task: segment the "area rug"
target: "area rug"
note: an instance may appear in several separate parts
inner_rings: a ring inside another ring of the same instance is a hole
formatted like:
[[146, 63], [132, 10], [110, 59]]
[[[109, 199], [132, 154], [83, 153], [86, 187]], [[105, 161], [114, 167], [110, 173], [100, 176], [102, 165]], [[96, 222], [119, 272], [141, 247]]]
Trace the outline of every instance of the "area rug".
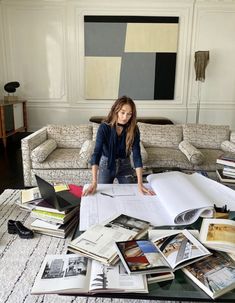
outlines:
[[31, 295], [30, 292], [39, 269], [46, 254], [59, 254], [66, 253], [67, 248], [67, 244], [70, 238], [65, 239], [36, 234], [34, 238], [28, 240], [22, 239], [17, 235], [8, 234], [7, 229], [7, 222], [9, 219], [22, 221], [26, 227], [30, 227], [31, 219], [28, 212], [21, 210], [16, 203], [20, 196], [20, 190], [13, 190], [7, 189], [0, 196], [0, 303], [47, 303], [98, 303], [147, 303], [174, 302], [172, 301], [138, 300], [134, 299], [122, 299], [100, 298], [91, 297], [69, 296], [47, 295]]

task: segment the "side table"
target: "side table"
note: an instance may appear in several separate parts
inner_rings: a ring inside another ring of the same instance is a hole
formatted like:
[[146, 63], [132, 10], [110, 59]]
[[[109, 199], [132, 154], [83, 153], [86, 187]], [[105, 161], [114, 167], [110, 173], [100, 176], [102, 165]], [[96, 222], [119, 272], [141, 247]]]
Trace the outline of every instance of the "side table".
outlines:
[[23, 131], [27, 131], [27, 117], [26, 104], [26, 100], [8, 101], [6, 101], [0, 100], [0, 138], [2, 138], [3, 142], [4, 148], [6, 148], [7, 141], [7, 137], [8, 137], [15, 134], [15, 133]]

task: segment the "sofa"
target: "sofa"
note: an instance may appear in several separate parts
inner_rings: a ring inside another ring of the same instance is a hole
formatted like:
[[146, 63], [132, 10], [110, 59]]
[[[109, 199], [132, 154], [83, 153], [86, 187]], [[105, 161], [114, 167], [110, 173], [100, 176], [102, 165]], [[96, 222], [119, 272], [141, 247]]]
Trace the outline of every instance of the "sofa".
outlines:
[[[141, 145], [141, 153], [145, 170], [158, 168], [163, 169], [198, 170], [212, 171], [219, 167], [215, 160], [224, 152], [235, 152], [235, 132], [230, 130], [229, 126], [223, 125], [189, 124], [171, 124], [161, 125], [138, 122], [138, 126], [140, 131]], [[82, 185], [91, 181], [91, 173], [90, 160], [94, 147], [96, 134], [99, 124], [90, 122], [86, 124], [76, 125], [48, 125], [22, 139], [21, 143], [24, 180], [25, 186], [36, 186], [35, 174], [52, 183], [57, 183], [61, 182], [78, 184]]]

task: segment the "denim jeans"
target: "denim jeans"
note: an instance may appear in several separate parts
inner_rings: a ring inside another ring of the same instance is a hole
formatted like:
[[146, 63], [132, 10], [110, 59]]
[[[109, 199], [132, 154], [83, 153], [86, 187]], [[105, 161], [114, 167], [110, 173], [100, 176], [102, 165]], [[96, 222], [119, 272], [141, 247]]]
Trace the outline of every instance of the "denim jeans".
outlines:
[[134, 171], [131, 165], [130, 160], [129, 158], [121, 159], [116, 159], [116, 170], [114, 171], [110, 171], [107, 166], [108, 166], [108, 158], [102, 155], [99, 165], [98, 183], [103, 184], [112, 184], [115, 178], [117, 178], [118, 182], [121, 184], [131, 183], [135, 183], [134, 172]]

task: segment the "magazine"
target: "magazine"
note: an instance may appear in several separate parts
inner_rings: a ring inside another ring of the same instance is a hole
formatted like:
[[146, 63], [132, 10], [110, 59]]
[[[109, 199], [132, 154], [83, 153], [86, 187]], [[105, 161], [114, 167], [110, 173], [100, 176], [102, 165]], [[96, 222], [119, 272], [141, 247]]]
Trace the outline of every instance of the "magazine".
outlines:
[[206, 246], [210, 248], [231, 253], [235, 252], [235, 221], [227, 219], [203, 219], [203, 221], [200, 230], [199, 240]]
[[226, 293], [235, 288], [235, 261], [231, 258], [225, 253], [217, 252], [215, 251], [212, 255], [205, 259], [194, 263], [183, 268], [182, 271], [194, 282], [204, 291], [212, 298], [214, 299]]
[[31, 291], [31, 294], [76, 294], [87, 293], [110, 292], [137, 292], [144, 293], [148, 292], [148, 289], [145, 275], [139, 275], [131, 276], [126, 273], [121, 263], [120, 263], [115, 266], [105, 266], [98, 262], [76, 254], [69, 254], [65, 255], [47, 255], [43, 262]]
[[22, 205], [23, 203], [27, 203], [32, 201], [41, 199], [41, 195], [38, 187], [33, 187], [35, 188], [25, 189], [21, 190], [21, 201]]
[[175, 233], [171, 232], [168, 236], [164, 236], [151, 241], [149, 240], [136, 240], [117, 242], [116, 243], [118, 254], [124, 266], [129, 274], [133, 274], [146, 273], [146, 274], [170, 271], [174, 271], [186, 265], [208, 256], [211, 254], [188, 230], [183, 230]]
[[[230, 210], [235, 210], [235, 191], [220, 183], [206, 177], [198, 173], [188, 174], [174, 171], [164, 173], [152, 174], [147, 177], [148, 183], [145, 185], [152, 188], [156, 195], [151, 196], [140, 193], [136, 184], [99, 184], [97, 190], [96, 194], [82, 197], [80, 212], [80, 230], [85, 230], [94, 224], [98, 224], [117, 213], [122, 213], [148, 221], [154, 226], [171, 225], [182, 225], [194, 223], [200, 216], [205, 217], [213, 217], [214, 204], [218, 207], [222, 207], [225, 200]], [[121, 190], [126, 195], [125, 197], [120, 195]], [[106, 193], [106, 196], [100, 193]]]
[[68, 244], [68, 250], [75, 253], [79, 253], [86, 256], [94, 259], [108, 265], [115, 264], [118, 260], [116, 249], [114, 245], [115, 241], [124, 241], [132, 239], [141, 237], [147, 234], [148, 229], [150, 225], [149, 222], [145, 221], [122, 214], [109, 219], [101, 224], [94, 225], [90, 228], [79, 236], [73, 240]]

